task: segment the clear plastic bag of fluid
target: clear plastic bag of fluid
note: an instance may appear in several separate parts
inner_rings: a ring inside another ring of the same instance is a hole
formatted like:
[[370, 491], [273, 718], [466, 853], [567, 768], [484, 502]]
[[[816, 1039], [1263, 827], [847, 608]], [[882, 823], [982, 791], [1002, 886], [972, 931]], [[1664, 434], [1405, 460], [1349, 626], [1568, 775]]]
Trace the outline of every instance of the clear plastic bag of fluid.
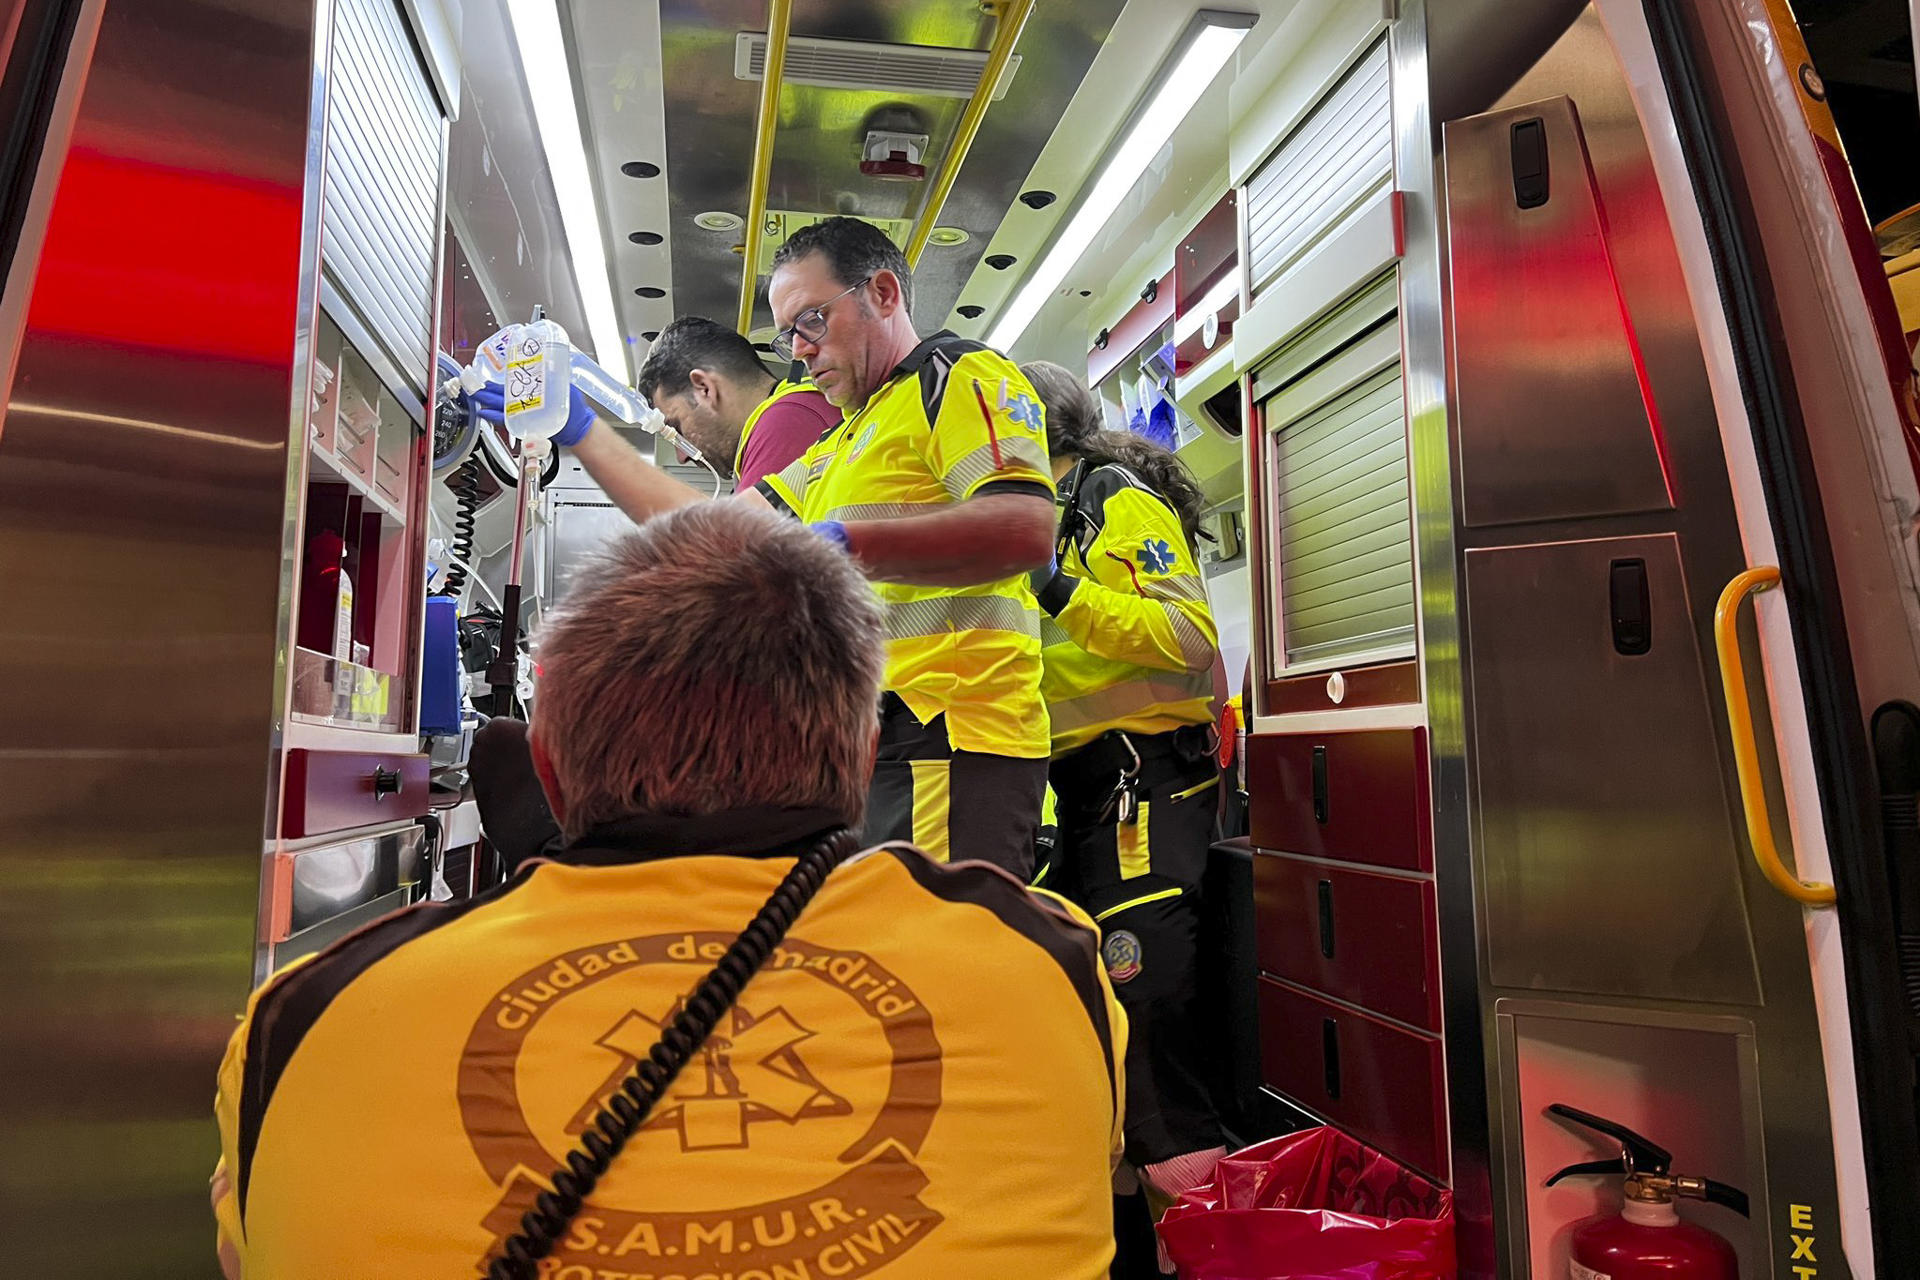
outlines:
[[663, 415], [638, 392], [622, 383], [584, 352], [575, 349], [571, 355], [571, 374], [574, 385], [593, 401], [625, 423], [667, 438], [691, 458], [704, 462], [704, 454], [667, 425]]
[[448, 377], [441, 385], [442, 393], [450, 399], [463, 394], [471, 395], [490, 383], [498, 384], [503, 382], [510, 348], [521, 325], [511, 324], [497, 332], [476, 348], [474, 358], [454, 376]]
[[535, 320], [520, 327], [509, 345], [504, 377], [505, 423], [510, 435], [524, 441], [548, 439], [565, 429], [569, 415], [569, 384], [571, 369], [571, 344], [566, 333], [559, 325], [537, 310]]

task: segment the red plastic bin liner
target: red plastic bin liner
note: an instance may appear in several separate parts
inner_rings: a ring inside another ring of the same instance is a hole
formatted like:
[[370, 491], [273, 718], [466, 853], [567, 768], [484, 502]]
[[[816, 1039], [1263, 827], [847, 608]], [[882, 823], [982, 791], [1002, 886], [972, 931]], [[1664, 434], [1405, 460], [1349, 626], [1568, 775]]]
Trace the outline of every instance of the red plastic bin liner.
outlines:
[[1337, 1129], [1322, 1127], [1270, 1140], [1223, 1159], [1210, 1182], [1185, 1193], [1158, 1224], [1161, 1240], [1184, 1280], [1457, 1280], [1451, 1193]]

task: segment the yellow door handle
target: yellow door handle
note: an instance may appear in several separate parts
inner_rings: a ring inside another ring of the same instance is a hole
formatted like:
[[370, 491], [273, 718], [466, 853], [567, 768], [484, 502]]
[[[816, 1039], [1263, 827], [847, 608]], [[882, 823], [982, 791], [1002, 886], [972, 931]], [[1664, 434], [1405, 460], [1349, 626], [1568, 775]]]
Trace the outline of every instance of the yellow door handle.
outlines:
[[1760, 768], [1743, 664], [1736, 631], [1740, 603], [1750, 593], [1778, 586], [1780, 573], [1775, 566], [1756, 566], [1736, 576], [1721, 593], [1714, 613], [1714, 633], [1744, 814], [1754, 858], [1767, 880], [1782, 893], [1805, 905], [1826, 906], [1835, 902], [1835, 888], [1830, 884], [1802, 881], [1781, 859], [1773, 835]]

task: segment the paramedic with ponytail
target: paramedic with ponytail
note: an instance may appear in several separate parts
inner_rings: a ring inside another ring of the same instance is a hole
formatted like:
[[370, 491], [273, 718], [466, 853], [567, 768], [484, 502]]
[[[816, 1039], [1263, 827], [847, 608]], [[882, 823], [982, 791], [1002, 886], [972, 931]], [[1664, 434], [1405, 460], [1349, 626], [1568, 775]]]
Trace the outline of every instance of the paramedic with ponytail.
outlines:
[[1193, 549], [1203, 495], [1173, 453], [1132, 433], [1103, 430], [1100, 404], [1077, 377], [1056, 363], [1032, 362], [1021, 368], [1044, 402], [1049, 451], [1062, 495], [1056, 569], [1036, 575], [1042, 610], [1043, 681], [1053, 735], [1050, 783], [1057, 799], [1058, 837], [1053, 857], [1037, 882], [1081, 905], [1101, 925], [1106, 971], [1129, 1017], [1127, 1157], [1153, 1193], [1169, 1198], [1206, 1178], [1224, 1151], [1222, 1133], [1197, 1061], [1201, 1042], [1191, 1017], [1199, 915], [1198, 891], [1212, 839], [1217, 783], [1211, 710], [1217, 632]]

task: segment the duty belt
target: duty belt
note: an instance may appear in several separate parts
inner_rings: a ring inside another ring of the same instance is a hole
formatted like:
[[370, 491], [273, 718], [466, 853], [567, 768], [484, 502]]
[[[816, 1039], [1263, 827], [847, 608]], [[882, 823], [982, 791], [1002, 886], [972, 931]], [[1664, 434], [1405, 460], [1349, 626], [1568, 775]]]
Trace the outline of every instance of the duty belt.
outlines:
[[1070, 785], [1091, 786], [1137, 770], [1141, 760], [1172, 757], [1189, 764], [1209, 759], [1217, 747], [1216, 729], [1210, 724], [1194, 724], [1158, 734], [1131, 734], [1118, 730], [1110, 731], [1055, 761], [1051, 769]]

